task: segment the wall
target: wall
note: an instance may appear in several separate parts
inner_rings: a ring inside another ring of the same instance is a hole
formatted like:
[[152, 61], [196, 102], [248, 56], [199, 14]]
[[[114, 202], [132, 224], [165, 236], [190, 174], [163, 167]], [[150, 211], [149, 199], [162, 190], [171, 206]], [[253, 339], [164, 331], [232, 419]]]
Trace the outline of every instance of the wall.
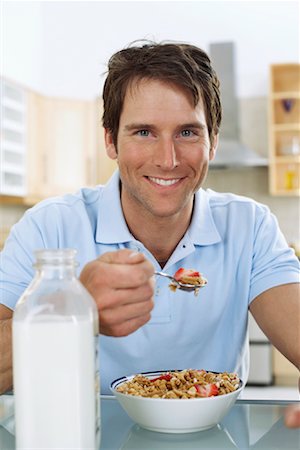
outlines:
[[299, 212], [299, 198], [275, 197], [270, 196], [268, 192], [268, 169], [263, 167], [261, 168], [244, 168], [240, 170], [231, 169], [219, 170], [210, 170], [204, 186], [220, 192], [232, 192], [253, 198], [258, 201], [267, 205], [276, 216], [280, 227], [286, 238], [288, 243], [299, 246], [299, 225], [300, 221]]
[[43, 22], [42, 2], [1, 2], [1, 54], [1, 64], [0, 66], [1, 74], [25, 86], [34, 88], [38, 90], [42, 90], [43, 70]]
[[296, 61], [299, 57], [299, 3], [295, 1], [250, 1], [201, 1], [100, 1], [86, 2], [82, 1], [28, 2], [3, 1], [3, 66], [2, 73], [48, 95], [85, 98], [94, 98], [99, 92], [104, 78], [100, 76], [105, 70], [105, 66], [111, 53], [125, 46], [131, 41], [142, 38], [161, 40], [182, 40], [196, 44], [207, 50], [209, 43], [228, 40], [237, 42], [237, 92], [240, 97], [266, 96], [268, 92], [268, 67], [270, 63]]

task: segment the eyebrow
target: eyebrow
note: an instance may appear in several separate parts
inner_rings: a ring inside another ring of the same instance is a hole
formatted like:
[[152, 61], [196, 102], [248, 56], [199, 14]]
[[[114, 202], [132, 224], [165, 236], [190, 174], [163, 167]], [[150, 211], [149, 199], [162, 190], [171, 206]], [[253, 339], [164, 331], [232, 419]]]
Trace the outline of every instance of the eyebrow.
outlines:
[[[146, 129], [150, 128], [155, 129], [156, 125], [148, 123], [131, 123], [133, 124], [128, 124], [124, 126], [124, 130], [127, 131], [131, 131], [137, 129]], [[205, 130], [206, 127], [204, 123], [198, 122], [190, 122], [192, 123], [187, 123], [181, 124], [178, 128], [182, 129], [189, 128], [195, 128], [201, 130]]]
[[124, 130], [129, 131], [135, 130], [136, 129], [140, 129], [155, 128], [155, 125], [147, 123], [133, 123], [124, 126]]
[[201, 130], [205, 130], [206, 127], [204, 123], [198, 122], [191, 122], [193, 123], [189, 123], [183, 124], [179, 127], [183, 129], [186, 128], [196, 128]]

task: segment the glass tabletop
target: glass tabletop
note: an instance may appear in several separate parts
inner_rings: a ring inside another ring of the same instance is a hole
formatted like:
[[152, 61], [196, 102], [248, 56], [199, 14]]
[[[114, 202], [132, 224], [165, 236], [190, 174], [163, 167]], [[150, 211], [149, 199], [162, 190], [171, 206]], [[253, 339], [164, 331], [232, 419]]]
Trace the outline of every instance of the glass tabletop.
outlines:
[[[170, 449], [174, 450], [205, 449], [266, 449], [270, 450], [295, 449], [300, 449], [300, 429], [287, 429], [283, 422], [283, 416], [286, 406], [293, 402], [275, 401], [238, 400], [232, 409], [220, 424], [209, 430], [199, 432], [183, 434], [171, 434], [154, 432], [143, 429], [133, 422], [123, 410], [115, 398], [108, 396], [101, 396], [101, 441], [100, 450], [127, 450], [131, 449], [144, 450], [159, 450]], [[0, 450], [15, 450], [13, 407], [13, 396], [0, 396]], [[3, 416], [5, 408], [6, 417]]]

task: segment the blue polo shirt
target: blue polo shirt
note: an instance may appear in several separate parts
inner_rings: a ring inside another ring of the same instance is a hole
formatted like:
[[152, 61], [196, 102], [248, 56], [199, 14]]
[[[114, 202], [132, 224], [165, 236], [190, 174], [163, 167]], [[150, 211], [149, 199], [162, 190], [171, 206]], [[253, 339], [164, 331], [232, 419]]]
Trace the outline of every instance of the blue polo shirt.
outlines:
[[[100, 366], [102, 393], [109, 393], [109, 384], [114, 379], [127, 374], [153, 370], [196, 368], [217, 371], [236, 371], [245, 382], [248, 376], [249, 356], [247, 327], [248, 307], [251, 301], [265, 290], [278, 285], [299, 281], [299, 265], [293, 251], [288, 246], [278, 226], [276, 219], [266, 206], [244, 197], [201, 189], [196, 193], [192, 220], [190, 226], [163, 269], [172, 274], [180, 267], [198, 269], [208, 280], [208, 284], [197, 296], [180, 291], [172, 292], [168, 287], [168, 281], [160, 278], [156, 279], [155, 304], [150, 321], [128, 337], [117, 338], [100, 335]], [[1, 271], [0, 294], [1, 302], [13, 310], [18, 299], [33, 277], [34, 250], [40, 248], [74, 248], [78, 250], [79, 272], [85, 264], [107, 251], [128, 248], [143, 252], [158, 270], [159, 264], [143, 244], [135, 239], [128, 229], [122, 213], [119, 188], [119, 174], [117, 170], [106, 185], [82, 189], [77, 194], [54, 198], [42, 202], [27, 211], [22, 218], [12, 229], [1, 255]]]

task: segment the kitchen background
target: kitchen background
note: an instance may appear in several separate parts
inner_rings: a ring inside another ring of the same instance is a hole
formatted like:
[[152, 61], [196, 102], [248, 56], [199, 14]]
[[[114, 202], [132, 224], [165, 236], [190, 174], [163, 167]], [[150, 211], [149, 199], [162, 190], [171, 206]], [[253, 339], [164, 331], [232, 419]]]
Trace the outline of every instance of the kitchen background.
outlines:
[[[299, 200], [300, 128], [299, 105], [299, 54], [299, 3], [295, 1], [225, 1], [96, 1], [90, 2], [2, 1], [1, 72], [2, 79], [1, 98], [1, 128], [0, 245], [2, 246], [11, 227], [23, 214], [26, 209], [45, 197], [75, 190], [82, 186], [106, 182], [116, 165], [105, 156], [101, 126], [101, 91], [108, 58], [115, 51], [138, 39], [143, 39], [184, 41], [198, 45], [209, 52], [215, 63], [224, 88], [222, 92], [225, 114], [219, 150], [219, 160], [212, 165], [205, 186], [218, 191], [229, 191], [248, 196], [268, 205], [277, 217], [281, 228], [289, 244], [299, 251]], [[250, 383], [265, 385], [295, 385], [298, 375], [297, 370], [275, 351], [253, 321], [250, 321], [251, 360]], [[288, 151], [280, 158], [275, 137], [279, 130], [294, 144], [287, 143]], [[292, 116], [278, 125], [278, 113]], [[233, 155], [228, 154], [233, 147], [237, 150]]]

